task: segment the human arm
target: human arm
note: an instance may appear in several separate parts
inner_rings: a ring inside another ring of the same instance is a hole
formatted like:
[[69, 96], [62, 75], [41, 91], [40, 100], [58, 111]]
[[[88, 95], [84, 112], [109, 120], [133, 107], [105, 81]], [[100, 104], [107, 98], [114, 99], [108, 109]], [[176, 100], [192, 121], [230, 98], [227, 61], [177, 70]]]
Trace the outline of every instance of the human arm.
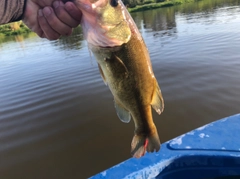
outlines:
[[21, 20], [22, 16], [23, 16], [25, 4], [25, 0], [0, 0], [0, 24], [5, 24], [7, 23], [16, 21]]

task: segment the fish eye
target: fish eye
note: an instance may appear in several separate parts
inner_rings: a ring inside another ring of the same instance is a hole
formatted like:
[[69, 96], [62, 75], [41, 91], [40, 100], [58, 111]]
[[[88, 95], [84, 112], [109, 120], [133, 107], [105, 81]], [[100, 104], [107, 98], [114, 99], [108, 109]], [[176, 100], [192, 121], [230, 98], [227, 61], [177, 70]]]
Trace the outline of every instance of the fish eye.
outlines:
[[114, 7], [118, 6], [118, 0], [110, 0], [110, 4], [113, 8]]

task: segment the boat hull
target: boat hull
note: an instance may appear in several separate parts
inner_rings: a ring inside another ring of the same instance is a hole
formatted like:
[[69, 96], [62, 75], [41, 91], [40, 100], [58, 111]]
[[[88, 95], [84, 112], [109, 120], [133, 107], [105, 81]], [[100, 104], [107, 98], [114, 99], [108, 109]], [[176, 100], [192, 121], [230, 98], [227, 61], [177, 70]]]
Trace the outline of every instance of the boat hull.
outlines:
[[148, 153], [143, 157], [139, 159], [132, 158], [102, 172], [90, 178], [92, 179], [109, 178], [128, 178], [135, 179], [139, 178], [176, 179], [182, 178], [187, 179], [200, 179], [213, 178], [227, 176], [240, 176], [240, 113], [232, 116], [216, 121], [196, 129], [162, 144], [161, 149], [159, 152], [151, 154]]

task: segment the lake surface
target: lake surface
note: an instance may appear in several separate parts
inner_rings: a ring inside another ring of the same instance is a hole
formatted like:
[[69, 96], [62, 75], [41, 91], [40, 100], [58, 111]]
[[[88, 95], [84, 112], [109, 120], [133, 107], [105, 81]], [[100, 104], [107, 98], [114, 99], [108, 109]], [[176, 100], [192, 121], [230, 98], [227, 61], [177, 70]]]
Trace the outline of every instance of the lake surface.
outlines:
[[[61, 39], [57, 41], [48, 41], [31, 34], [24, 36], [12, 37], [0, 40], [0, 178], [49, 179], [56, 178], [60, 179], [71, 178], [87, 178], [130, 157], [130, 144], [133, 136], [134, 126], [132, 121], [128, 124], [124, 124], [118, 119], [114, 108], [112, 95], [101, 79], [95, 60], [90, 55], [86, 42], [82, 39], [81, 29], [77, 29], [72, 37]], [[162, 143], [200, 126], [224, 117], [235, 114], [240, 112], [240, 0], [205, 0], [197, 3], [134, 13], [132, 15], [144, 38], [149, 50], [155, 75], [160, 85], [165, 101], [165, 111], [159, 116], [153, 111], [153, 115]]]

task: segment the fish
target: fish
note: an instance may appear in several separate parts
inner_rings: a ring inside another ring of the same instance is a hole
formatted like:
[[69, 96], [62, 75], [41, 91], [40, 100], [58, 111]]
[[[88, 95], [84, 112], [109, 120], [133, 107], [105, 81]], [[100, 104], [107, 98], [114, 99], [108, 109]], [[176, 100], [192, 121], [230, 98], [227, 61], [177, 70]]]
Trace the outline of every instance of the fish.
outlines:
[[159, 115], [163, 112], [164, 106], [164, 102], [161, 91], [153, 71], [148, 50], [144, 41], [134, 21], [121, 0], [74, 0], [75, 4], [82, 12], [81, 26], [83, 30], [83, 34], [93, 55], [95, 56], [102, 79], [109, 88], [114, 98], [114, 104], [118, 118], [125, 123], [129, 123], [132, 118], [135, 126], [134, 135], [131, 144], [131, 155], [134, 157], [139, 158], [147, 152], [157, 152], [160, 148], [160, 141], [157, 129], [153, 121], [151, 105]]

